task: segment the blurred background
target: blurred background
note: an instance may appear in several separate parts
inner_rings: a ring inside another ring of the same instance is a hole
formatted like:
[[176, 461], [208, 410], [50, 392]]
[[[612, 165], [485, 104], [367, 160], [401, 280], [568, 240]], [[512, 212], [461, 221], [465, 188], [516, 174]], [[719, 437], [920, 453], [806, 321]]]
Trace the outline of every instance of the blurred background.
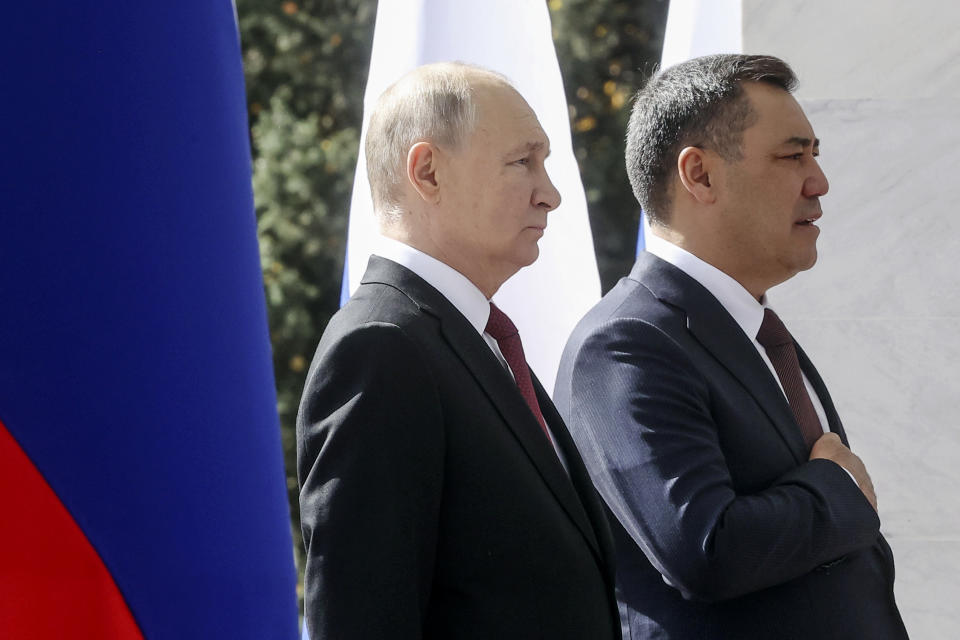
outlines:
[[[267, 301], [297, 567], [302, 575], [302, 555], [295, 464], [295, 416], [307, 369], [320, 336], [339, 303], [348, 218], [363, 112], [363, 99], [377, 7], [376, 0], [237, 0], [247, 91], [253, 155], [253, 177], [261, 257]], [[574, 148], [586, 194], [603, 293], [629, 271], [635, 257], [639, 210], [628, 183], [623, 162], [624, 138], [631, 97], [660, 59], [668, 5], [667, 0], [549, 0], [548, 5], [567, 98]]]

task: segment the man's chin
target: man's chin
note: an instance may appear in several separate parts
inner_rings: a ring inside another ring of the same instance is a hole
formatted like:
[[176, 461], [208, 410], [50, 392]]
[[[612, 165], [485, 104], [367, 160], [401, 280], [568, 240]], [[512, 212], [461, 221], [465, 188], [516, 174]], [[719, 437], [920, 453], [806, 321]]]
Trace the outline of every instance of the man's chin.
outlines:
[[815, 265], [819, 256], [815, 250], [813, 254], [802, 259], [798, 259], [794, 265], [793, 271], [793, 275], [812, 269]]
[[539, 256], [540, 252], [539, 247], [537, 243], [533, 243], [526, 246], [518, 253], [516, 263], [519, 268], [527, 267], [535, 263]]

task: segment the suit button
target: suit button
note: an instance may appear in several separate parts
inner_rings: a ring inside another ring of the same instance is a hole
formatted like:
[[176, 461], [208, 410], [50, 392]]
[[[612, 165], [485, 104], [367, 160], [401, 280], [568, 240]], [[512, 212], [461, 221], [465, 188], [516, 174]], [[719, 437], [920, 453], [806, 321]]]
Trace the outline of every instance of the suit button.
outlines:
[[825, 563], [819, 566], [814, 570], [818, 571], [829, 572], [829, 570], [844, 562], [848, 557], [845, 555], [833, 560]]

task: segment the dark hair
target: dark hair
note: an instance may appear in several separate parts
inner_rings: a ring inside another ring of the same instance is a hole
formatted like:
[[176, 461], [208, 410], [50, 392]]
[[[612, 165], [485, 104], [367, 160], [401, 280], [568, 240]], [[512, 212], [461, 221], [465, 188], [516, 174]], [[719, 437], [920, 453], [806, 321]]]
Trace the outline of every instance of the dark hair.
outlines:
[[658, 72], [636, 93], [627, 131], [626, 168], [635, 196], [651, 221], [666, 224], [670, 202], [669, 193], [670, 180], [680, 152], [684, 147], [692, 146], [713, 150], [727, 160], [740, 160], [743, 132], [757, 120], [742, 86], [741, 82], [764, 82], [791, 92], [796, 84], [796, 75], [784, 61], [772, 56], [723, 54], [695, 58]]

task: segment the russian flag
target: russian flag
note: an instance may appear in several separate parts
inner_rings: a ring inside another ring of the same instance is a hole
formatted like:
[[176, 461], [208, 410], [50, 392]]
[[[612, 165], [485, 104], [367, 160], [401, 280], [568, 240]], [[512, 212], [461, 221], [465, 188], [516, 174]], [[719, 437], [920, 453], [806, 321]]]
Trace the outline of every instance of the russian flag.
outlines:
[[251, 188], [251, 169], [240, 48], [234, 8], [230, 0], [143, 2], [37, 2], [7, 3], [0, 28], [0, 141], [0, 555], [0, 638], [264, 639], [297, 637], [296, 580]]

